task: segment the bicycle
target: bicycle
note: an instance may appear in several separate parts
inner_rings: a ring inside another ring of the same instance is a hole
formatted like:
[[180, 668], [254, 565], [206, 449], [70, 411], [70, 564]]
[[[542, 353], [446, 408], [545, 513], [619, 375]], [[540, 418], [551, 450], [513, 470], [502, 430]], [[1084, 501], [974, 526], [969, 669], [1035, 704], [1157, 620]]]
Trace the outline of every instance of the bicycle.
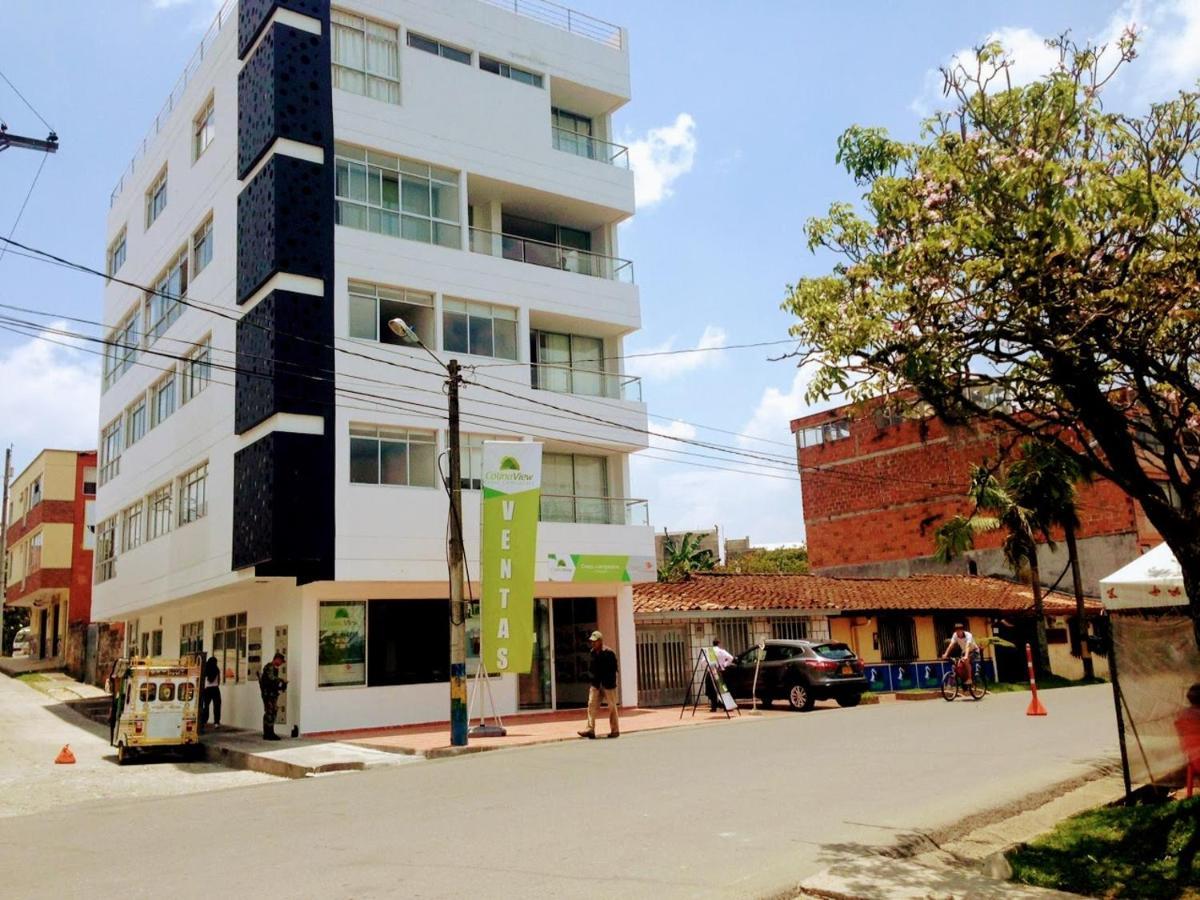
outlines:
[[970, 684], [965, 683], [959, 673], [958, 660], [955, 660], [952, 669], [946, 673], [942, 680], [941, 689], [943, 698], [948, 702], [956, 699], [961, 691], [977, 701], [983, 698], [987, 692], [987, 682], [980, 671]]

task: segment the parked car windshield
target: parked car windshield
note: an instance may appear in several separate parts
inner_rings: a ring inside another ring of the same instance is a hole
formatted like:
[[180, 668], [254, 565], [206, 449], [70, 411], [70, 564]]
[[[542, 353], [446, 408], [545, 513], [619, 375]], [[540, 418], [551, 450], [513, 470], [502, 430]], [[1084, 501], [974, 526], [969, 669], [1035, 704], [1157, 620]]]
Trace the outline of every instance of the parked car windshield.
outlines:
[[855, 655], [851, 649], [845, 643], [828, 643], [824, 644], [814, 645], [812, 649], [819, 655], [829, 659], [839, 660], [842, 659], [852, 659]]

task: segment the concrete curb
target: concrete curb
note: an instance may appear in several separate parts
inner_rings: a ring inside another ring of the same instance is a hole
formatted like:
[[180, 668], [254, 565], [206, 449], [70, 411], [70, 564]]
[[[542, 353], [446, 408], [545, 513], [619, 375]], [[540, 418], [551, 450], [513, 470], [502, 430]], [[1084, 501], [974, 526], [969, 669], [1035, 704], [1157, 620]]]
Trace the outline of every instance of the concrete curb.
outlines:
[[313, 775], [344, 771], [357, 771], [366, 769], [366, 765], [361, 762], [341, 762], [313, 765], [305, 765], [269, 757], [223, 745], [212, 745], [204, 744], [205, 760], [229, 768], [253, 771], [278, 777], [293, 779], [300, 779]]

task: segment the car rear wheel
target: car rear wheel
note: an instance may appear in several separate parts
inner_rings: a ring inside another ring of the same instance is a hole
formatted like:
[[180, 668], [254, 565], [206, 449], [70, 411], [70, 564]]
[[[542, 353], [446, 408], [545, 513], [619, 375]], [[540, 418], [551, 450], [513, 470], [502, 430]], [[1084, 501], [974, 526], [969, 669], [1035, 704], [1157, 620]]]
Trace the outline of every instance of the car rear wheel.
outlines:
[[815, 704], [815, 698], [808, 686], [800, 682], [796, 682], [788, 689], [787, 698], [789, 704], [792, 709], [800, 711], [808, 711], [812, 709]]
[[847, 708], [855, 707], [860, 704], [862, 694], [856, 694], [841, 695], [837, 698], [837, 702], [840, 707]]

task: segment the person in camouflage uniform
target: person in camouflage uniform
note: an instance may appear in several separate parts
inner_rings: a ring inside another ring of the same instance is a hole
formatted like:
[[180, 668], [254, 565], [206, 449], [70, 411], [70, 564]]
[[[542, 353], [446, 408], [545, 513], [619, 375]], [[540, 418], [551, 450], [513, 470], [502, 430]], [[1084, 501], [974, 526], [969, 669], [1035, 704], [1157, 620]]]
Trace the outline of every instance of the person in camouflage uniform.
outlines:
[[283, 655], [277, 652], [270, 663], [264, 666], [260, 678], [260, 689], [263, 705], [263, 736], [265, 740], [280, 740], [279, 736], [275, 734], [274, 727], [277, 711], [277, 703], [280, 692], [286, 689], [287, 682], [280, 678], [280, 667], [285, 660]]

